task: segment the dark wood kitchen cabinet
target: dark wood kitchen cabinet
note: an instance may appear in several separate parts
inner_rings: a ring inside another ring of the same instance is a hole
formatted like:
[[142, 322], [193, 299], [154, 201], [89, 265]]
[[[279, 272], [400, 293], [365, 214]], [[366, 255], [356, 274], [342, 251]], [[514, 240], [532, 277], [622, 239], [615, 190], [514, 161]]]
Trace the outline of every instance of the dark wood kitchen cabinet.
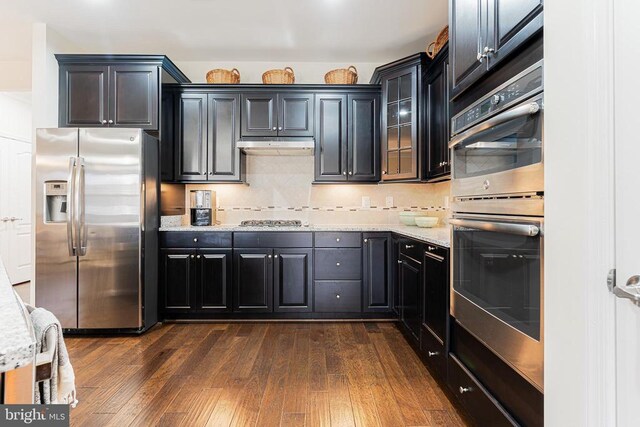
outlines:
[[391, 265], [391, 239], [389, 233], [363, 233], [362, 259], [363, 269], [363, 311], [368, 312], [382, 311], [387, 312], [392, 309], [392, 305], [391, 284], [392, 280]]
[[175, 153], [175, 181], [221, 182], [237, 182], [243, 179], [242, 173], [243, 169], [241, 163], [244, 157], [236, 147], [236, 142], [239, 138], [239, 106], [240, 98], [238, 94], [224, 93], [205, 93], [186, 92], [177, 94]]
[[380, 180], [379, 95], [377, 91], [368, 93], [330, 93], [316, 94], [315, 117], [316, 128], [315, 139], [316, 143], [315, 160], [315, 182], [376, 182]]
[[167, 57], [155, 55], [74, 55], [60, 54], [55, 56], [59, 64], [59, 127], [117, 127], [140, 128], [155, 131], [159, 130], [160, 104], [161, 85], [165, 83], [188, 83], [189, 81]]
[[423, 179], [425, 174], [424, 167], [425, 122], [424, 105], [424, 75], [427, 69], [428, 61], [425, 53], [419, 53], [411, 56], [377, 68], [372, 78], [372, 82], [381, 84], [382, 95], [381, 136], [382, 181], [419, 181]]
[[448, 48], [446, 45], [438, 54], [429, 67], [426, 79], [426, 125], [428, 154], [427, 167], [427, 180], [436, 181], [448, 178], [450, 174], [450, 151], [448, 147], [450, 131], [448, 69], [449, 59]]
[[161, 267], [160, 271], [163, 285], [161, 295], [161, 308], [165, 316], [179, 316], [196, 312], [201, 314], [227, 312], [231, 310], [231, 249], [200, 249], [190, 248], [178, 249], [173, 248], [161, 250]]
[[312, 137], [314, 132], [314, 93], [288, 92], [271, 92], [263, 91], [259, 92], [242, 94], [242, 106], [241, 133], [242, 137]]
[[429, 366], [442, 378], [446, 378], [446, 370], [449, 317], [449, 249], [430, 244], [425, 244], [423, 258], [422, 321], [420, 336], [421, 349]]
[[534, 35], [543, 29], [543, 0], [508, 1], [504, 0], [451, 0], [450, 28], [451, 88], [452, 99], [459, 95], [511, 53], [515, 51]]
[[421, 261], [412, 258], [401, 251], [399, 259], [399, 267], [400, 313], [400, 321], [417, 345], [420, 340], [420, 332], [422, 312], [421, 308], [422, 268]]
[[311, 299], [312, 289], [312, 265], [313, 250], [310, 248], [306, 249], [296, 248], [284, 248], [280, 249], [274, 249], [274, 268], [273, 273], [274, 295], [274, 312], [310, 312], [312, 309]]
[[267, 313], [273, 311], [273, 250], [269, 249], [240, 249], [234, 251], [235, 294], [234, 297], [234, 311]]

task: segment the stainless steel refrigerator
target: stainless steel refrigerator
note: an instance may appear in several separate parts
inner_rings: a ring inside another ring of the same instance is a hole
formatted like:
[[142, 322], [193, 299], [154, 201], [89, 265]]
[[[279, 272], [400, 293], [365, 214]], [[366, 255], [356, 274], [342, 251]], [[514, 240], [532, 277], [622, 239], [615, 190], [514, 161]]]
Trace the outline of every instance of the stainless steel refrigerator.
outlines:
[[35, 166], [36, 170], [35, 189], [36, 199], [35, 270], [36, 304], [49, 310], [56, 315], [65, 329], [94, 332], [98, 330], [143, 331], [157, 322], [157, 291], [159, 160], [158, 140], [140, 129], [110, 128], [55, 128], [37, 130]]

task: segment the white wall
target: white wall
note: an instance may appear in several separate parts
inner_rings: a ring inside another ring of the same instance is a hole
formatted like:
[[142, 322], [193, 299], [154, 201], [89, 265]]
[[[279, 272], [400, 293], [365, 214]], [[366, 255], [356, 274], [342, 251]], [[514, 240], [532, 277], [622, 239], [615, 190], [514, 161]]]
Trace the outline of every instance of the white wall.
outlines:
[[4, 137], [10, 139], [14, 139], [25, 142], [31, 142], [31, 128], [32, 124], [31, 103], [31, 98], [29, 92], [0, 92], [0, 137]]
[[0, 61], [0, 92], [7, 91], [31, 91], [31, 61]]
[[202, 83], [206, 82], [206, 74], [209, 70], [217, 68], [230, 69], [236, 68], [240, 71], [241, 77], [241, 83], [262, 83], [262, 74], [266, 71], [272, 69], [281, 69], [288, 66], [293, 68], [296, 78], [295, 83], [302, 83], [313, 84], [324, 83], [324, 76], [326, 72], [338, 68], [346, 68], [353, 64], [357, 69], [359, 77], [357, 83], [368, 83], [375, 68], [383, 64], [373, 63], [338, 63], [316, 62], [249, 62], [235, 61], [237, 62], [213, 61], [175, 61], [176, 64], [191, 81], [195, 83]]

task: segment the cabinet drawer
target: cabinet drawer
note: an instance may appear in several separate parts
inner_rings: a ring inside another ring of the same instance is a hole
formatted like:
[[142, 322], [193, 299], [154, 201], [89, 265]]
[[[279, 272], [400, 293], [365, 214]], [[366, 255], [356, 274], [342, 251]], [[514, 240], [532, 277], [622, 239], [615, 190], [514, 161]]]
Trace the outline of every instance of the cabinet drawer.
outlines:
[[361, 253], [360, 249], [352, 248], [346, 248], [344, 249], [316, 249], [314, 253], [314, 265], [315, 279], [320, 280], [360, 280], [361, 276]]
[[421, 331], [420, 347], [424, 355], [428, 365], [442, 378], [446, 378], [446, 351], [443, 343], [427, 328], [423, 324]]
[[351, 233], [339, 232], [315, 232], [315, 247], [322, 248], [361, 248], [361, 233], [357, 233], [349, 232]]
[[471, 416], [475, 420], [477, 425], [498, 427], [503, 426], [518, 426], [516, 422], [504, 409], [500, 404], [475, 378], [462, 364], [455, 356], [449, 354], [448, 363], [448, 382], [449, 386], [453, 392], [460, 400]]
[[361, 281], [314, 281], [315, 290], [314, 295], [314, 310], [317, 312], [332, 312], [336, 313], [345, 312], [361, 312]]
[[400, 239], [400, 253], [409, 257], [421, 263], [422, 258], [423, 244], [419, 242], [413, 240], [405, 239]]
[[164, 248], [232, 248], [232, 232], [203, 232], [195, 231], [193, 232], [160, 232], [160, 246]]
[[234, 248], [311, 248], [313, 238], [311, 232], [286, 232], [267, 231], [263, 232], [234, 232]]

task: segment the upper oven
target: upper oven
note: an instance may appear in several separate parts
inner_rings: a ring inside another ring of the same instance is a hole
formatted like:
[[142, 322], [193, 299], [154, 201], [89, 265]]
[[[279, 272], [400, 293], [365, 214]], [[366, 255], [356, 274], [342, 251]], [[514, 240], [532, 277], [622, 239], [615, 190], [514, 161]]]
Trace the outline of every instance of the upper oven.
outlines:
[[543, 161], [544, 157], [543, 134], [543, 61], [541, 60], [520, 73], [483, 97], [478, 101], [452, 118], [452, 137], [449, 144], [452, 158], [452, 197], [488, 196], [505, 194], [540, 193], [544, 191], [544, 180]]

